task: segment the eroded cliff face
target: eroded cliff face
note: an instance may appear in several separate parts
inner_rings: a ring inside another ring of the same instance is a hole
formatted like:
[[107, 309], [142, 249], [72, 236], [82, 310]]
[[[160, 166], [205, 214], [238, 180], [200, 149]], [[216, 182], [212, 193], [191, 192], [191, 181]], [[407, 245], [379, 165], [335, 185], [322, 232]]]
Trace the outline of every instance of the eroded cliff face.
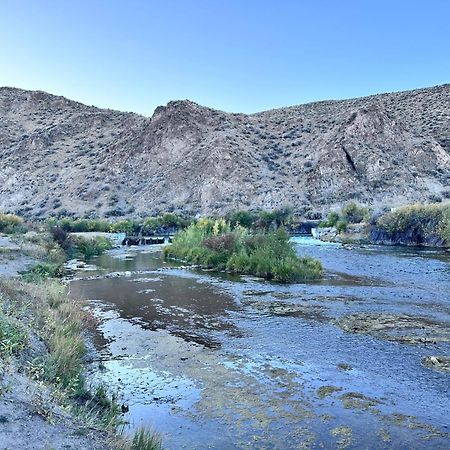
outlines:
[[342, 101], [329, 101], [291, 107], [250, 115], [226, 113], [201, 106], [189, 101], [175, 101], [157, 109], [152, 117], [95, 108], [45, 93], [8, 88], [0, 88], [0, 209], [34, 216], [43, 216], [60, 213], [74, 213], [78, 215], [147, 215], [171, 210], [206, 213], [221, 213], [231, 209], [268, 209], [290, 206], [306, 216], [341, 205], [351, 199], [376, 207], [383, 205], [395, 206], [449, 195], [450, 175], [450, 84], [432, 88]]

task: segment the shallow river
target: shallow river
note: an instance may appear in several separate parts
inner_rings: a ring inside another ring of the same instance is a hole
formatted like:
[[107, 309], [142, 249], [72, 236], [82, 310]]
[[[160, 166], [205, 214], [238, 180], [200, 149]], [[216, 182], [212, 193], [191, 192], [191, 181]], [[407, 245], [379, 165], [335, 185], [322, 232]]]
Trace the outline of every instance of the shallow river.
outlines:
[[99, 320], [95, 336], [100, 359], [93, 364], [92, 380], [106, 384], [130, 408], [126, 416], [130, 430], [145, 423], [161, 434], [166, 449], [233, 449], [237, 448], [280, 449], [317, 448], [450, 448], [450, 374], [438, 364], [444, 356], [450, 357], [450, 254], [434, 250], [378, 247], [350, 248], [334, 244], [323, 245], [308, 238], [295, 238], [299, 254], [319, 257], [325, 268], [325, 278], [319, 282], [290, 285], [272, 283], [249, 277], [236, 277], [189, 269], [162, 262], [158, 247], [115, 250], [92, 261], [98, 269], [79, 273], [71, 285], [71, 296], [89, 301]]

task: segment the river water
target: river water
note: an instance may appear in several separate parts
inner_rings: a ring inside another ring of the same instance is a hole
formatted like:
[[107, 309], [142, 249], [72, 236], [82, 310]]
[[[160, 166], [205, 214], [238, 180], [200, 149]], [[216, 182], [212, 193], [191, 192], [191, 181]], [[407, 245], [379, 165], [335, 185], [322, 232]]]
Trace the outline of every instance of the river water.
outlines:
[[440, 250], [369, 246], [362, 248], [320, 243], [309, 238], [294, 238], [299, 254], [319, 257], [325, 268], [324, 280], [287, 286], [250, 277], [240, 277], [189, 269], [161, 261], [159, 247], [143, 247], [114, 250], [93, 260], [94, 270], [78, 273], [71, 283], [71, 296], [88, 301], [99, 321], [94, 335], [99, 356], [89, 375], [93, 382], [106, 384], [130, 410], [125, 416], [130, 430], [145, 424], [161, 434], [165, 449], [199, 449], [398, 448], [450, 448], [450, 373], [436, 363], [450, 356], [450, 255]]

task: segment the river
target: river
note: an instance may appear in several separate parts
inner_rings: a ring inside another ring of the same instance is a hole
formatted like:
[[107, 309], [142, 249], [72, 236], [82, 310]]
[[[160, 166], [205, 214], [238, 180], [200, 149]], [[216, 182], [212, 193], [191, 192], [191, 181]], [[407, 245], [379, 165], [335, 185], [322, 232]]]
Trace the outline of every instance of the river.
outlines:
[[320, 243], [309, 238], [293, 238], [299, 254], [318, 257], [326, 270], [323, 280], [293, 285], [277, 284], [251, 277], [240, 277], [190, 269], [161, 261], [159, 247], [142, 247], [114, 250], [94, 259], [92, 270], [78, 273], [70, 285], [71, 297], [88, 301], [98, 320], [94, 335], [99, 357], [92, 365], [89, 377], [93, 383], [104, 383], [130, 408], [126, 416], [129, 431], [144, 424], [161, 434], [165, 449], [197, 449], [400, 448], [448, 448], [450, 435], [450, 373], [438, 364], [450, 355], [450, 254], [440, 250], [370, 246], [362, 248]]

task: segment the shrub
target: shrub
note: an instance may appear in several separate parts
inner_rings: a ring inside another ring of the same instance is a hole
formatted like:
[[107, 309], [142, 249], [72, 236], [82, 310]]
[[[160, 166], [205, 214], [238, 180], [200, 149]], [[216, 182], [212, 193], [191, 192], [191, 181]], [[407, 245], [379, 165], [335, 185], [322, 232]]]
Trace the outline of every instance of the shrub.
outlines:
[[323, 227], [335, 227], [337, 223], [340, 219], [340, 215], [336, 212], [333, 211], [329, 213], [326, 220], [320, 223], [320, 226]]
[[354, 202], [350, 202], [343, 207], [341, 213], [342, 217], [346, 222], [351, 223], [360, 223], [364, 221], [368, 221], [370, 218], [370, 212], [368, 208], [359, 206]]
[[61, 264], [51, 263], [38, 263], [28, 270], [22, 273], [22, 277], [29, 282], [39, 282], [45, 280], [49, 278], [54, 278], [61, 277], [64, 273], [64, 269]]
[[75, 256], [86, 260], [94, 256], [97, 256], [112, 248], [113, 245], [109, 239], [99, 236], [91, 238], [86, 238], [78, 236], [74, 240]]
[[406, 206], [385, 214], [378, 218], [376, 222], [377, 226], [391, 234], [408, 232], [412, 235], [424, 238], [434, 235], [440, 237], [446, 246], [450, 245], [450, 203], [438, 204], [421, 205], [419, 204]]
[[68, 255], [72, 254], [74, 245], [73, 239], [71, 237], [63, 228], [56, 226], [51, 229], [51, 234], [54, 240], [62, 249]]
[[23, 222], [22, 218], [14, 214], [4, 214], [0, 213], [0, 232], [7, 234], [10, 234], [24, 232], [26, 231]]
[[348, 224], [346, 220], [340, 219], [336, 222], [335, 226], [338, 233], [346, 232], [345, 231], [347, 230]]
[[240, 211], [236, 211], [230, 214], [229, 219], [231, 226], [234, 227], [238, 225], [249, 229], [253, 226], [253, 220], [254, 220], [253, 216], [250, 212], [241, 210]]
[[56, 227], [61, 229], [67, 232], [109, 232], [111, 227], [111, 223], [107, 221], [98, 219], [74, 219], [65, 217], [60, 219], [53, 219], [55, 218], [48, 219], [47, 224], [50, 230]]

